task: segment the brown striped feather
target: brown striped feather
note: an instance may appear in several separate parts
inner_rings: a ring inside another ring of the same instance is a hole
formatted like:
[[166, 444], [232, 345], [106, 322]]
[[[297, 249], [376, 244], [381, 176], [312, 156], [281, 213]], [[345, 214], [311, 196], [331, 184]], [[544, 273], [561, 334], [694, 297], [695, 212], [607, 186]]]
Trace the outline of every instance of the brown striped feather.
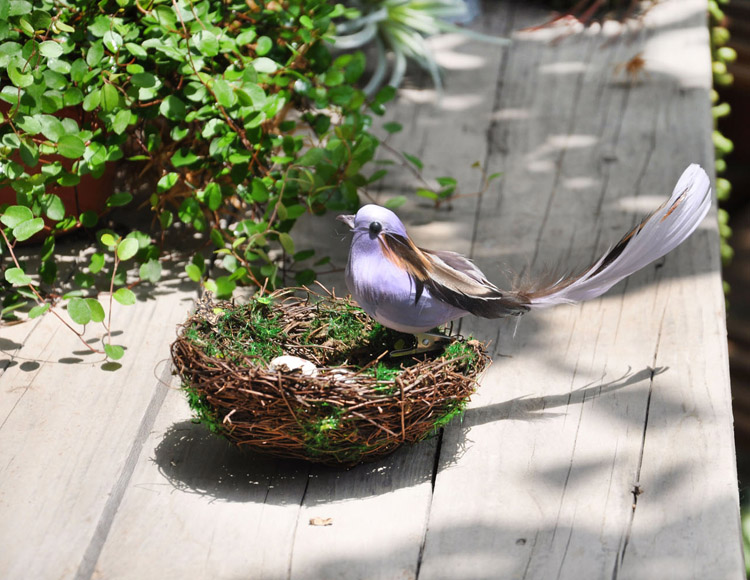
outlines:
[[409, 238], [395, 234], [389, 233], [379, 237], [386, 258], [394, 264], [408, 272], [417, 287], [416, 302], [426, 286], [432, 295], [446, 303], [465, 310], [475, 315], [490, 318], [519, 314], [528, 311], [527, 300], [523, 297], [509, 292], [505, 293], [489, 282], [473, 263], [457, 253], [433, 251], [418, 248]]

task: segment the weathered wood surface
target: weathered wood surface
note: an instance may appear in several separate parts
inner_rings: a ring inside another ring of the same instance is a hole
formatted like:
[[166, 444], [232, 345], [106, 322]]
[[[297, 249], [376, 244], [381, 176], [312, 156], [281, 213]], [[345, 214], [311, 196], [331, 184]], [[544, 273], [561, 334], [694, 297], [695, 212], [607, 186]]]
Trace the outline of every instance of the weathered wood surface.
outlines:
[[[190, 422], [190, 411], [164, 365], [177, 323], [186, 316], [193, 294], [180, 286], [136, 309], [119, 312], [130, 349], [121, 370], [109, 374], [93, 363], [72, 361], [75, 342], [53, 318], [2, 330], [2, 347], [7, 366], [0, 378], [0, 542], [0, 578], [142, 579], [187, 577], [212, 579], [537, 578], [740, 578], [743, 572], [718, 242], [714, 218], [709, 218], [685, 245], [596, 301], [525, 316], [519, 323], [464, 319], [460, 330], [492, 342], [493, 363], [462, 422], [449, 424], [442, 435], [377, 462], [342, 471], [242, 454]], [[467, 193], [481, 186], [476, 160], [489, 172], [505, 172], [483, 195], [457, 198], [451, 211], [436, 211], [411, 198], [400, 212], [420, 245], [466, 252], [498, 283], [504, 270], [540, 272], [547, 265], [583, 265], [613, 242], [645, 211], [661, 203], [688, 162], [712, 166], [709, 59], [704, 0], [663, 0], [638, 24], [625, 29], [614, 23], [557, 39], [561, 31], [518, 32], [545, 19], [548, 13], [527, 3], [487, 2], [477, 30], [515, 37], [506, 51], [451, 36], [436, 43], [447, 72], [445, 97], [437, 105], [426, 91], [406, 90], [388, 116], [406, 127], [390, 145], [422, 157], [426, 176], [453, 175]], [[340, 266], [347, 246], [337, 222], [315, 219], [304, 224], [312, 244], [324, 242]], [[413, 177], [396, 173], [373, 196], [379, 201], [414, 190]], [[632, 83], [615, 67], [642, 51], [646, 71]], [[340, 273], [323, 281], [344, 293]], [[331, 526], [311, 526], [313, 517], [332, 518]]]

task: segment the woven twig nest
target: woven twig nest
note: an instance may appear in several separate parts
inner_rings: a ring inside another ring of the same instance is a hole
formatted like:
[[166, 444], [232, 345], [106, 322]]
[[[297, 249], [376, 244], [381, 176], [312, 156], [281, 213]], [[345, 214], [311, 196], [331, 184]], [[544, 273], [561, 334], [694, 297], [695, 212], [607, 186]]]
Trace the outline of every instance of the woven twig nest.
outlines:
[[381, 327], [348, 299], [314, 293], [308, 289], [284, 289], [242, 305], [202, 300], [193, 316], [186, 321], [172, 347], [173, 361], [196, 417], [239, 446], [286, 457], [302, 458], [316, 462], [349, 465], [387, 455], [403, 444], [422, 440], [462, 412], [475, 388], [477, 376], [489, 362], [482, 343], [458, 338], [441, 353], [391, 359], [388, 354], [395, 348], [409, 347], [413, 337]]

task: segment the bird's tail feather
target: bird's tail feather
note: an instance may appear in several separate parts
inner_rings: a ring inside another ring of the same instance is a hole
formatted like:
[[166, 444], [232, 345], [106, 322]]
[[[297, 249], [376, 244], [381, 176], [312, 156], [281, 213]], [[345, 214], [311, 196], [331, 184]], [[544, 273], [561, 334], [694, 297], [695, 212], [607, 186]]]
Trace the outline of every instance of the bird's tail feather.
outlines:
[[630, 231], [608, 252], [580, 274], [571, 276], [565, 276], [549, 283], [519, 288], [516, 295], [526, 300], [531, 309], [543, 308], [565, 303], [574, 303], [598, 297], [620, 281], [671, 251], [691, 235], [709, 211], [712, 201], [710, 181], [704, 170], [696, 164], [692, 164], [682, 173], [669, 200]]

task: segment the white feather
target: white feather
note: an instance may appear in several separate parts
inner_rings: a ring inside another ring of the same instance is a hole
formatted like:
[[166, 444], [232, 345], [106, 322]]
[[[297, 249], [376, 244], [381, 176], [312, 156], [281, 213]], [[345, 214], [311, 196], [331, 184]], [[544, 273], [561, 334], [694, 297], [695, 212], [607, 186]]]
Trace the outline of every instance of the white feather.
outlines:
[[563, 303], [578, 302], [595, 298], [603, 294], [620, 281], [671, 251], [690, 236], [707, 214], [712, 204], [712, 197], [709, 177], [699, 165], [693, 163], [683, 173], [677, 183], [669, 200], [651, 216], [642, 222], [640, 229], [633, 235], [619, 255], [602, 269], [598, 270], [606, 259], [607, 253], [581, 276], [570, 284], [548, 294], [531, 298], [531, 306], [535, 308], [544, 308]]

